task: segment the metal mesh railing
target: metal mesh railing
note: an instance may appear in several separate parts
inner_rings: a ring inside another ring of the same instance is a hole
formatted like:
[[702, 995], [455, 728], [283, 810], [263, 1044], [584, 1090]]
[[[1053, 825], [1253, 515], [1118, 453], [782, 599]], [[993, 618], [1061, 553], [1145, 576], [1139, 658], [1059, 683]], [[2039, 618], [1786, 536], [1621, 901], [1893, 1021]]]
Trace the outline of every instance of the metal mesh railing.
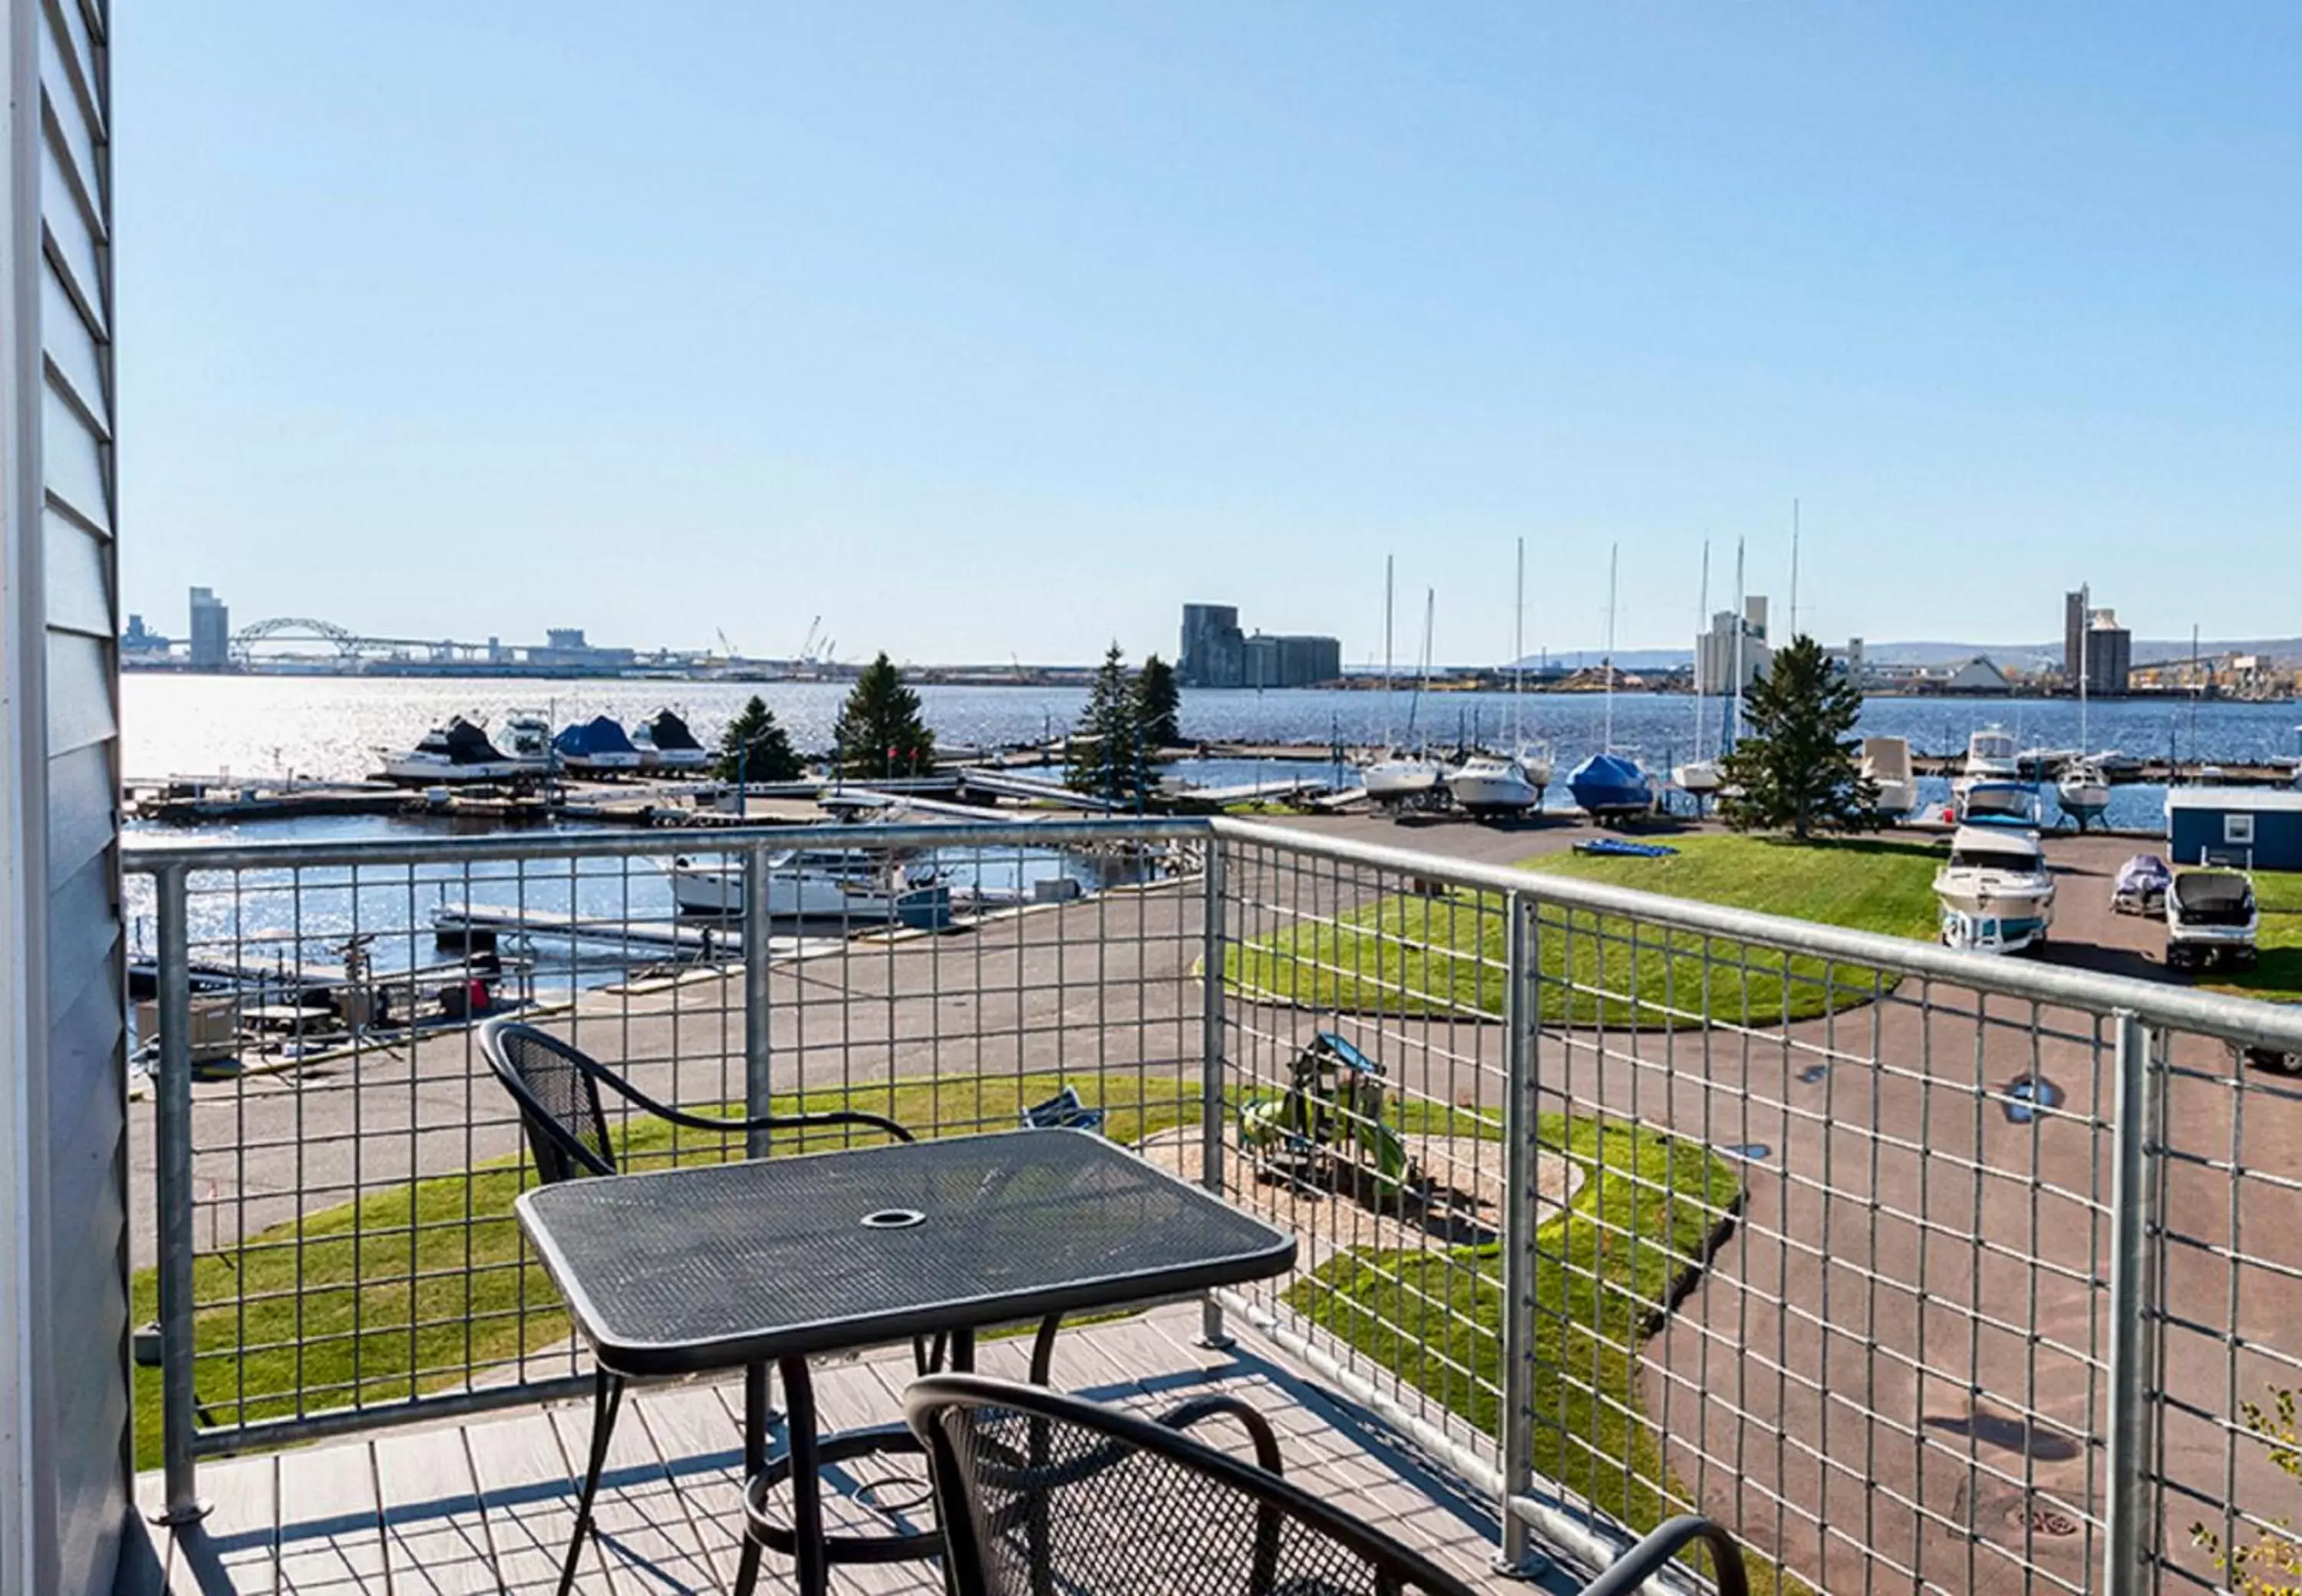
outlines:
[[[1296, 1063], [1319, 1031], [1342, 1037], [1382, 1068], [1382, 1088], [1286, 1163], [1242, 1141], [1231, 1165], [1232, 1197], [1303, 1231], [1306, 1272], [1241, 1305], [1514, 1503], [1513, 1553], [1528, 1531], [1597, 1554], [1679, 1510], [1710, 1516], [1792, 1582], [1829, 1591], [2154, 1588], [2221, 1579], [2192, 1523], [2238, 1543], [2271, 1533], [2301, 1491], [2286, 1453], [2247, 1428], [2243, 1404], [2293, 1380], [2298, 1298], [2292, 1087], [2239, 1063], [2245, 1044], [2296, 1038], [2294, 1020], [2260, 1004], [1809, 926], [1540, 875], [1222, 822], [1228, 1079], [1251, 1098], [1324, 1086]], [[1367, 1173], [1383, 1155], [1414, 1168], [1397, 1191]]]
[[[162, 1321], [154, 1368], [139, 1371], [139, 1436], [187, 1494], [197, 1456], [550, 1394], [585, 1373], [556, 1296], [521, 1245], [509, 1205], [527, 1172], [510, 1104], [487, 1073], [468, 1021], [514, 1008], [685, 1107], [868, 1107], [930, 1134], [1014, 1127], [1024, 1109], [1070, 1087], [1113, 1135], [1299, 1236], [1296, 1273], [1225, 1303], [1500, 1496], [1510, 1556], [1538, 1540], [1603, 1558], [1627, 1535], [1686, 1508], [1719, 1520], [1793, 1588], [2069, 1591], [2225, 1583], [2192, 1525], [2241, 1549], [2273, 1536], [2298, 1490], [2272, 1389], [2296, 1383], [2300, 1091], [2243, 1055], [2302, 1051], [2302, 1026], [2264, 1005], [1257, 826], [1222, 820], [811, 828], [799, 853], [789, 833], [575, 835], [409, 843], [132, 851], [130, 912], [150, 928], [138, 1035], [162, 1037], [139, 1158], [139, 1308]], [[738, 1139], [668, 1131], [626, 1115], [618, 1126], [629, 1165], [742, 1155]]]

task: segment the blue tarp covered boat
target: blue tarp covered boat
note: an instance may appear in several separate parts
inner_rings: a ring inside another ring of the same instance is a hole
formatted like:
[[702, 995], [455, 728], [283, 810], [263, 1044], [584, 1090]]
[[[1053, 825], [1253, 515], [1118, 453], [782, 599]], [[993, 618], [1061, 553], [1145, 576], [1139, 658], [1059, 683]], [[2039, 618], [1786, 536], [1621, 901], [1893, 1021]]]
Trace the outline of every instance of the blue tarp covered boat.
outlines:
[[576, 771], [628, 770], [639, 769], [643, 756], [618, 723], [604, 714], [584, 723], [571, 725], [553, 737], [553, 746], [566, 765]]
[[1632, 758], [1611, 753], [1597, 753], [1584, 760], [1569, 774], [1567, 785], [1575, 803], [1597, 819], [1646, 813], [1652, 805], [1652, 792], [1647, 776]]

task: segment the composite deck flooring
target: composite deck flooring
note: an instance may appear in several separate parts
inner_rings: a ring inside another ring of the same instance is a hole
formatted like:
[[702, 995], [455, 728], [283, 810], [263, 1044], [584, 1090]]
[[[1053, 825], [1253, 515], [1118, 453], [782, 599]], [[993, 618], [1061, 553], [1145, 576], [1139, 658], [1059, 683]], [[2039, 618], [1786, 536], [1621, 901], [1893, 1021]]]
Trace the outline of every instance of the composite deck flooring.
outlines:
[[[351, 1596], [551, 1592], [567, 1541], [590, 1432], [589, 1403], [519, 1409], [433, 1426], [400, 1428], [267, 1455], [203, 1464], [199, 1488], [214, 1509], [198, 1525], [176, 1533], [153, 1526], [147, 1588], [179, 1596], [290, 1592]], [[1493, 1506], [1371, 1415], [1301, 1373], [1248, 1332], [1222, 1352], [1196, 1346], [1197, 1307], [1173, 1306], [1066, 1331], [1055, 1359], [1054, 1383], [1095, 1399], [1155, 1413], [1210, 1390], [1239, 1395], [1271, 1417], [1281, 1436], [1290, 1477], [1483, 1587], [1530, 1590], [1492, 1572]], [[728, 1590], [735, 1575], [740, 1536], [740, 1382], [689, 1382], [634, 1388], [618, 1427], [577, 1589], [621, 1596]], [[826, 1431], [886, 1423], [900, 1415], [900, 1394], [912, 1371], [907, 1349], [819, 1365], [816, 1390]], [[832, 1522], [887, 1526], [852, 1494], [876, 1483], [875, 1500], [899, 1511], [918, 1460], [895, 1458], [830, 1478]], [[836, 1569], [834, 1589], [940, 1596], [940, 1572], [924, 1563]], [[1020, 1377], [1029, 1346], [1020, 1339], [987, 1343], [979, 1361], [986, 1373]], [[790, 1590], [787, 1564], [769, 1556], [761, 1591]], [[139, 1492], [149, 1508], [161, 1499], [159, 1476], [143, 1475]], [[1575, 1583], [1555, 1575], [1532, 1588], [1573, 1589]]]

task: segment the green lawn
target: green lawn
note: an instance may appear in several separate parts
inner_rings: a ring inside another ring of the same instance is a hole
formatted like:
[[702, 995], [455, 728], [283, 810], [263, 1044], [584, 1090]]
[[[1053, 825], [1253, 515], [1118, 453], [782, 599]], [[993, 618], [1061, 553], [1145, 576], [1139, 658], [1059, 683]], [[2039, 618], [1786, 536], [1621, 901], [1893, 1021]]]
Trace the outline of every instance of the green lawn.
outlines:
[[[570, 1333], [558, 1295], [539, 1264], [525, 1257], [511, 1204], [531, 1178], [524, 1159], [503, 1158], [459, 1173], [406, 1184], [265, 1231], [236, 1247], [201, 1255], [195, 1264], [196, 1392], [211, 1422], [229, 1424], [296, 1413], [332, 1408], [454, 1386], [470, 1367], [483, 1377], [522, 1351], [552, 1348]], [[775, 1099], [777, 1113], [822, 1112], [850, 1105], [886, 1114], [924, 1136], [1013, 1126], [1023, 1103], [1041, 1101], [1068, 1083], [1106, 1111], [1108, 1134], [1125, 1142], [1198, 1117], [1198, 1103], [1154, 1088], [1138, 1076], [1113, 1077], [1106, 1090], [1091, 1075], [930, 1080]], [[741, 1143], [638, 1121], [620, 1142], [620, 1166], [632, 1170], [740, 1155]], [[138, 1466], [156, 1466], [162, 1455], [159, 1371], [134, 1370]], [[157, 1319], [157, 1272], [143, 1269], [130, 1282], [136, 1323]], [[847, 1144], [845, 1131], [777, 1137], [777, 1149], [800, 1152]], [[859, 1134], [853, 1146], [882, 1139]]]
[[[1537, 1139], [1580, 1165], [1586, 1178], [1571, 1207], [1544, 1226], [1536, 1239], [1533, 1466], [1642, 1533], [1691, 1505], [1684, 1487], [1668, 1477], [1641, 1408], [1636, 1356], [1679, 1283], [1702, 1263], [1712, 1231], [1735, 1207], [1743, 1187], [1731, 1163], [1691, 1144], [1628, 1125], [1544, 1114]], [[1290, 1289], [1290, 1304], [1365, 1355], [1491, 1434], [1499, 1415], [1502, 1257], [1495, 1245], [1427, 1250], [1357, 1251], [1333, 1260]]]
[[[1504, 997], [1506, 923], [1498, 895], [1454, 889], [1437, 895], [1390, 895], [1327, 922], [1302, 922], [1233, 946], [1227, 953], [1227, 981], [1243, 994], [1323, 1010], [1500, 1016]], [[1689, 934], [1669, 934], [1617, 917], [1544, 908], [1537, 930], [1542, 1018], [1552, 1022], [1658, 1023], [1665, 1011], [1761, 1021], [1807, 1018], [1869, 1000], [1892, 983], [1878, 971]], [[1930, 884], [1941, 854], [1925, 843], [1860, 839], [1796, 844], [1770, 837], [1707, 835], [1676, 840], [1677, 855], [1656, 860], [1558, 853], [1525, 861], [1525, 869], [1906, 937], [1931, 938], [1938, 920]]]
[[2255, 888], [2261, 916], [2257, 941], [2258, 959], [2252, 970], [2214, 972], [2210, 984], [2240, 994], [2284, 1003], [2302, 1003], [2302, 873], [2263, 872], [2255, 875]]

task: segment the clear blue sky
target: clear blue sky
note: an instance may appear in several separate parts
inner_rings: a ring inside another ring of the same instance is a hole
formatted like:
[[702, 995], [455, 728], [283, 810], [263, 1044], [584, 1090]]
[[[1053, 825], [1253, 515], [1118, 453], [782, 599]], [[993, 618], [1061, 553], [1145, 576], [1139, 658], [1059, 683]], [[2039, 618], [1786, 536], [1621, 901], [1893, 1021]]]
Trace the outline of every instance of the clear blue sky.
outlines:
[[1442, 659], [1508, 653], [1512, 539], [1529, 541], [1529, 647], [1590, 648], [1602, 634], [1608, 542], [1623, 545], [1622, 643], [1680, 644], [1693, 626], [1700, 542], [1715, 538], [1713, 606], [1744, 533], [1756, 588], [1785, 597], [1792, 497], [1806, 505], [1802, 617], [1823, 636], [2038, 641], [2059, 634], [2061, 590], [2083, 579], [2146, 635], [2302, 634], [2302, 6], [2056, 4], [957, 5], [173, 0], [122, 9], [115, 68], [125, 587], [129, 605], [180, 635], [188, 584], [220, 588], [239, 619], [306, 613], [383, 633], [526, 639], [571, 623], [602, 641], [794, 650], [818, 612], [841, 651], [923, 659], [1084, 659], [1109, 640], [1172, 654], [1180, 602], [1233, 601], [1251, 628], [1339, 632], [1354, 664], [1380, 650], [1382, 556], [1398, 553], [1403, 617], [1435, 585]]

